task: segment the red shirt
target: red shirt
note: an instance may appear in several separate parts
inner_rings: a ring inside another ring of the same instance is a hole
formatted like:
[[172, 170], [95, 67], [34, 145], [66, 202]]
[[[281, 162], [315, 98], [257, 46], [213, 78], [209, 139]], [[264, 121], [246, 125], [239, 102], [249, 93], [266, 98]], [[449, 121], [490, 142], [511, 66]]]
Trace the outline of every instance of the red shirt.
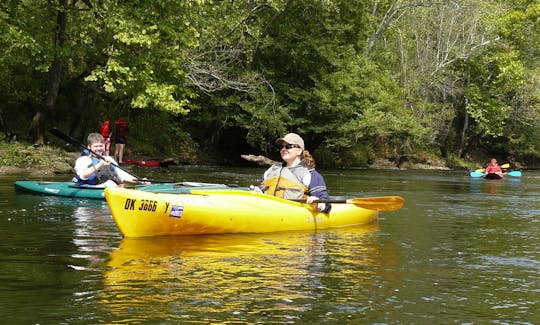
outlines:
[[502, 171], [501, 167], [497, 164], [489, 164], [486, 168], [486, 173], [501, 173]]
[[100, 121], [99, 125], [99, 129], [100, 133], [104, 138], [108, 138], [109, 137], [111, 132], [110, 131], [110, 124], [108, 120], [107, 120], [102, 123]]

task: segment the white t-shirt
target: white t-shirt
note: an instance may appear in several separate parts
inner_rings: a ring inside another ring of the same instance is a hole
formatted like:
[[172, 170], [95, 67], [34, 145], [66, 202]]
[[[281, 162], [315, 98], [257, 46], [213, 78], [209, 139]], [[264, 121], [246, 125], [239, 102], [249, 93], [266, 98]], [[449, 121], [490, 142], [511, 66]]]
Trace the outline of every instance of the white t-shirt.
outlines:
[[[76, 161], [74, 169], [78, 177], [83, 180], [87, 180], [89, 178], [83, 178], [81, 175], [85, 169], [92, 165], [93, 162], [91, 157], [89, 156], [80, 156]], [[130, 175], [124, 171], [119, 168], [117, 168], [113, 166], [116, 176], [123, 182], [125, 182], [125, 180], [130, 178]], [[112, 162], [117, 165], [116, 161], [113, 158]]]

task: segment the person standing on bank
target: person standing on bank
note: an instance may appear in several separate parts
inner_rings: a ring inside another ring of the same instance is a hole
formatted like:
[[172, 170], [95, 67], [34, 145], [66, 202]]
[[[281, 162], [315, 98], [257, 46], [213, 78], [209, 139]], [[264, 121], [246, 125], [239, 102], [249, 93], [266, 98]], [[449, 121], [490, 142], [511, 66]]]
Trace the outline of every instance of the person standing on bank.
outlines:
[[304, 141], [298, 134], [293, 133], [289, 133], [275, 141], [281, 146], [280, 152], [283, 163], [273, 165], [263, 173], [261, 189], [266, 194], [289, 199], [306, 199], [306, 203], [310, 204], [315, 209], [326, 213], [330, 211], [331, 207], [330, 203], [319, 203], [316, 201], [329, 199], [329, 196], [324, 179], [315, 169], [315, 162], [312, 156], [305, 148]]
[[112, 133], [110, 129], [110, 124], [109, 120], [102, 121], [104, 122], [99, 121], [98, 125], [99, 129], [99, 133], [103, 136], [105, 143], [104, 141], [105, 149], [104, 153], [107, 157], [108, 156], [110, 151], [110, 147], [111, 143], [110, 142]]
[[125, 146], [127, 143], [127, 136], [129, 132], [129, 128], [127, 122], [123, 120], [117, 120], [115, 123], [115, 152], [114, 157], [119, 163], [123, 163], [123, 157]]
[[[84, 150], [82, 155], [75, 161], [75, 168], [76, 176], [74, 180], [78, 186], [89, 185], [100, 185], [104, 187], [115, 187], [122, 183], [127, 182], [135, 183], [137, 182], [136, 178], [122, 170], [115, 167], [116, 162], [111, 156], [104, 156], [105, 148], [105, 141], [102, 135], [98, 133], [90, 133], [87, 138], [88, 142], [88, 150]], [[94, 155], [92, 152], [96, 153], [97, 155], [101, 156], [101, 159]]]

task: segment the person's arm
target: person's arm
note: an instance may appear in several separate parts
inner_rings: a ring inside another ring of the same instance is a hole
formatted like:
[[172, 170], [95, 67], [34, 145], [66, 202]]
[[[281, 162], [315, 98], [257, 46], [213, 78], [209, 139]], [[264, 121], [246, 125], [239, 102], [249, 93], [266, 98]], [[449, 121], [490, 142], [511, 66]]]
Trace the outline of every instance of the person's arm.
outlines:
[[75, 170], [80, 179], [86, 180], [96, 173], [98, 169], [104, 166], [110, 165], [112, 163], [117, 163], [110, 157], [106, 156], [102, 156], [103, 159], [100, 159], [98, 163], [94, 165], [92, 160], [89, 156], [79, 157], [75, 166]]
[[[311, 173], [311, 179], [308, 188], [308, 192], [309, 196], [307, 200], [308, 203], [315, 203], [320, 200], [329, 200], [329, 195], [323, 176], [316, 171], [314, 169]], [[331, 207], [331, 203], [317, 203], [317, 209], [325, 213], [330, 211]]]
[[[116, 175], [120, 180], [122, 183], [127, 182], [132, 183], [136, 183], [140, 182], [137, 178], [123, 170], [119, 168], [115, 167], [114, 170]], [[109, 156], [104, 156], [111, 162], [109, 163], [113, 163], [118, 166], [117, 162], [111, 157]]]
[[95, 173], [95, 171], [98, 167], [94, 166], [90, 157], [86, 156], [82, 156], [77, 159], [74, 168], [76, 173], [79, 178], [83, 180], [87, 180], [91, 175]]

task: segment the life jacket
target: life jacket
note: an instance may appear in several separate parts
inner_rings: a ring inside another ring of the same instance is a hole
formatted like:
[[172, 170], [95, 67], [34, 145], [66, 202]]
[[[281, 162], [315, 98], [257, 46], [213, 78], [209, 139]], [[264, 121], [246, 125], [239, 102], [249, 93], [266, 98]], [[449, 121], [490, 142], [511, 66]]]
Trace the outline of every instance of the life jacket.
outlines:
[[99, 130], [100, 134], [105, 138], [111, 137], [110, 136], [111, 133], [110, 128], [110, 122], [107, 120], [102, 123], [100, 123]]
[[265, 174], [265, 180], [262, 182], [265, 187], [264, 193], [287, 199], [302, 199], [307, 197], [308, 188], [302, 181], [306, 175], [311, 173], [309, 168], [302, 164], [291, 168], [283, 166], [282, 164], [278, 164], [271, 166]]
[[501, 173], [502, 171], [501, 167], [497, 164], [493, 165], [494, 164], [490, 164], [485, 168], [486, 173]]
[[[103, 166], [97, 169], [95, 173], [91, 175], [88, 179], [84, 180], [77, 176], [73, 179], [75, 180], [77, 186], [88, 185], [96, 185], [101, 184], [109, 180], [111, 180], [120, 185], [121, 181], [118, 177], [115, 172], [115, 166], [110, 165], [108, 166]], [[91, 156], [92, 162], [88, 167], [95, 166], [99, 163], [99, 159]]]

